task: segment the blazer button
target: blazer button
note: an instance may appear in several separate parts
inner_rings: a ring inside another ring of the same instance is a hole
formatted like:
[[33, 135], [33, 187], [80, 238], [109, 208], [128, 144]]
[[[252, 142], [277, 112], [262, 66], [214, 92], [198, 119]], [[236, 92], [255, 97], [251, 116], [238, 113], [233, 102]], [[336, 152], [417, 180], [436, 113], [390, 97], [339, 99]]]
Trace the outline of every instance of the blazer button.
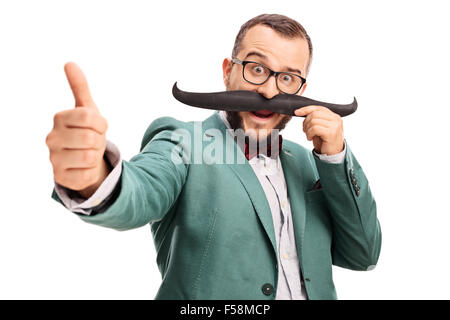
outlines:
[[262, 286], [262, 292], [266, 295], [268, 296], [272, 294], [274, 290], [273, 286], [271, 284], [267, 283]]

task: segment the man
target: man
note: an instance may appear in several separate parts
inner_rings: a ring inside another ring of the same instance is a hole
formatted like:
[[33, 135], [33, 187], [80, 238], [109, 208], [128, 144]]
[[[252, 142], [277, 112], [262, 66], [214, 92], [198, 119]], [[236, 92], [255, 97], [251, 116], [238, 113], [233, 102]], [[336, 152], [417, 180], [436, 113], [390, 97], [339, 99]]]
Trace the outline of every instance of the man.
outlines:
[[[52, 196], [87, 222], [119, 230], [126, 230], [150, 224], [157, 252], [157, 262], [163, 281], [155, 299], [337, 299], [332, 277], [332, 264], [355, 270], [370, 270], [376, 265], [381, 247], [381, 233], [376, 214], [376, 205], [364, 173], [343, 137], [343, 124], [340, 116], [323, 107], [309, 106], [297, 110], [296, 115], [305, 117], [302, 129], [314, 145], [313, 153], [290, 141], [280, 139], [282, 146], [278, 153], [256, 155], [241, 163], [203, 161], [192, 164], [192, 159], [200, 153], [204, 157], [207, 145], [190, 147], [191, 140], [173, 139], [177, 132], [187, 132], [190, 137], [198, 135], [199, 123], [179, 121], [168, 117], [158, 118], [149, 125], [142, 142], [141, 152], [129, 161], [122, 161], [116, 147], [105, 139], [107, 124], [92, 100], [84, 75], [76, 65], [69, 63], [64, 67], [76, 101], [76, 108], [55, 114], [53, 131], [46, 137], [54, 170], [55, 188]], [[223, 79], [227, 90], [254, 90], [269, 99], [278, 94], [303, 94], [306, 87], [305, 79], [312, 57], [312, 46], [309, 36], [298, 22], [282, 15], [261, 15], [245, 22], [237, 36], [231, 59], [223, 60]], [[223, 159], [239, 145], [239, 155], [243, 155], [242, 144], [222, 142], [222, 138], [233, 136], [233, 129], [242, 129], [254, 140], [261, 141], [286, 125], [291, 116], [268, 112], [229, 112], [219, 111], [200, 123], [200, 137], [224, 147]]]

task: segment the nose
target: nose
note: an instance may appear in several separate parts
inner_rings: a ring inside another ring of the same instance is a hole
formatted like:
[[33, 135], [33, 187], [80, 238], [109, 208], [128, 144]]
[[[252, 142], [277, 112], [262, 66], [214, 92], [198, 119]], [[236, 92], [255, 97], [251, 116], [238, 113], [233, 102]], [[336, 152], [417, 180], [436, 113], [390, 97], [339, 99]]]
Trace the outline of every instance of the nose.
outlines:
[[276, 84], [276, 80], [274, 76], [270, 76], [268, 80], [263, 84], [258, 86], [257, 90], [256, 91], [264, 96], [265, 98], [270, 99], [274, 97], [276, 95], [280, 93], [278, 89]]

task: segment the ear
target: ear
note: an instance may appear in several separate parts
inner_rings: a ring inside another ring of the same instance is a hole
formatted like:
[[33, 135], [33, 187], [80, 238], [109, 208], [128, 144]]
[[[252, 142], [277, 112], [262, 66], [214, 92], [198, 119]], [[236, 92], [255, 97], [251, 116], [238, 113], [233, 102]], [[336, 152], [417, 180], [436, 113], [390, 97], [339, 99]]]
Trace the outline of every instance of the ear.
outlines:
[[229, 81], [231, 70], [233, 64], [230, 58], [225, 58], [223, 61], [222, 65], [223, 73], [223, 80], [226, 87], [230, 86], [229, 85]]

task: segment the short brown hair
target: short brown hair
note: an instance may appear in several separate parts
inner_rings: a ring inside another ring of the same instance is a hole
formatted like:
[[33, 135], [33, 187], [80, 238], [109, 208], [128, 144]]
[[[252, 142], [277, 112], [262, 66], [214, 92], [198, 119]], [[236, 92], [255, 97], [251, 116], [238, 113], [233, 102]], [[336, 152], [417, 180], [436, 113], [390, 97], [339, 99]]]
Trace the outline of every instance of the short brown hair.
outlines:
[[261, 14], [251, 19], [242, 25], [236, 37], [234, 45], [232, 52], [232, 58], [236, 58], [241, 49], [241, 43], [245, 35], [250, 28], [256, 25], [264, 25], [270, 27], [281, 35], [289, 39], [295, 38], [297, 37], [305, 39], [307, 41], [309, 50], [309, 59], [307, 67], [306, 74], [308, 74], [312, 59], [313, 49], [311, 40], [309, 36], [306, 31], [301, 24], [294, 20], [286, 16], [277, 14]]

